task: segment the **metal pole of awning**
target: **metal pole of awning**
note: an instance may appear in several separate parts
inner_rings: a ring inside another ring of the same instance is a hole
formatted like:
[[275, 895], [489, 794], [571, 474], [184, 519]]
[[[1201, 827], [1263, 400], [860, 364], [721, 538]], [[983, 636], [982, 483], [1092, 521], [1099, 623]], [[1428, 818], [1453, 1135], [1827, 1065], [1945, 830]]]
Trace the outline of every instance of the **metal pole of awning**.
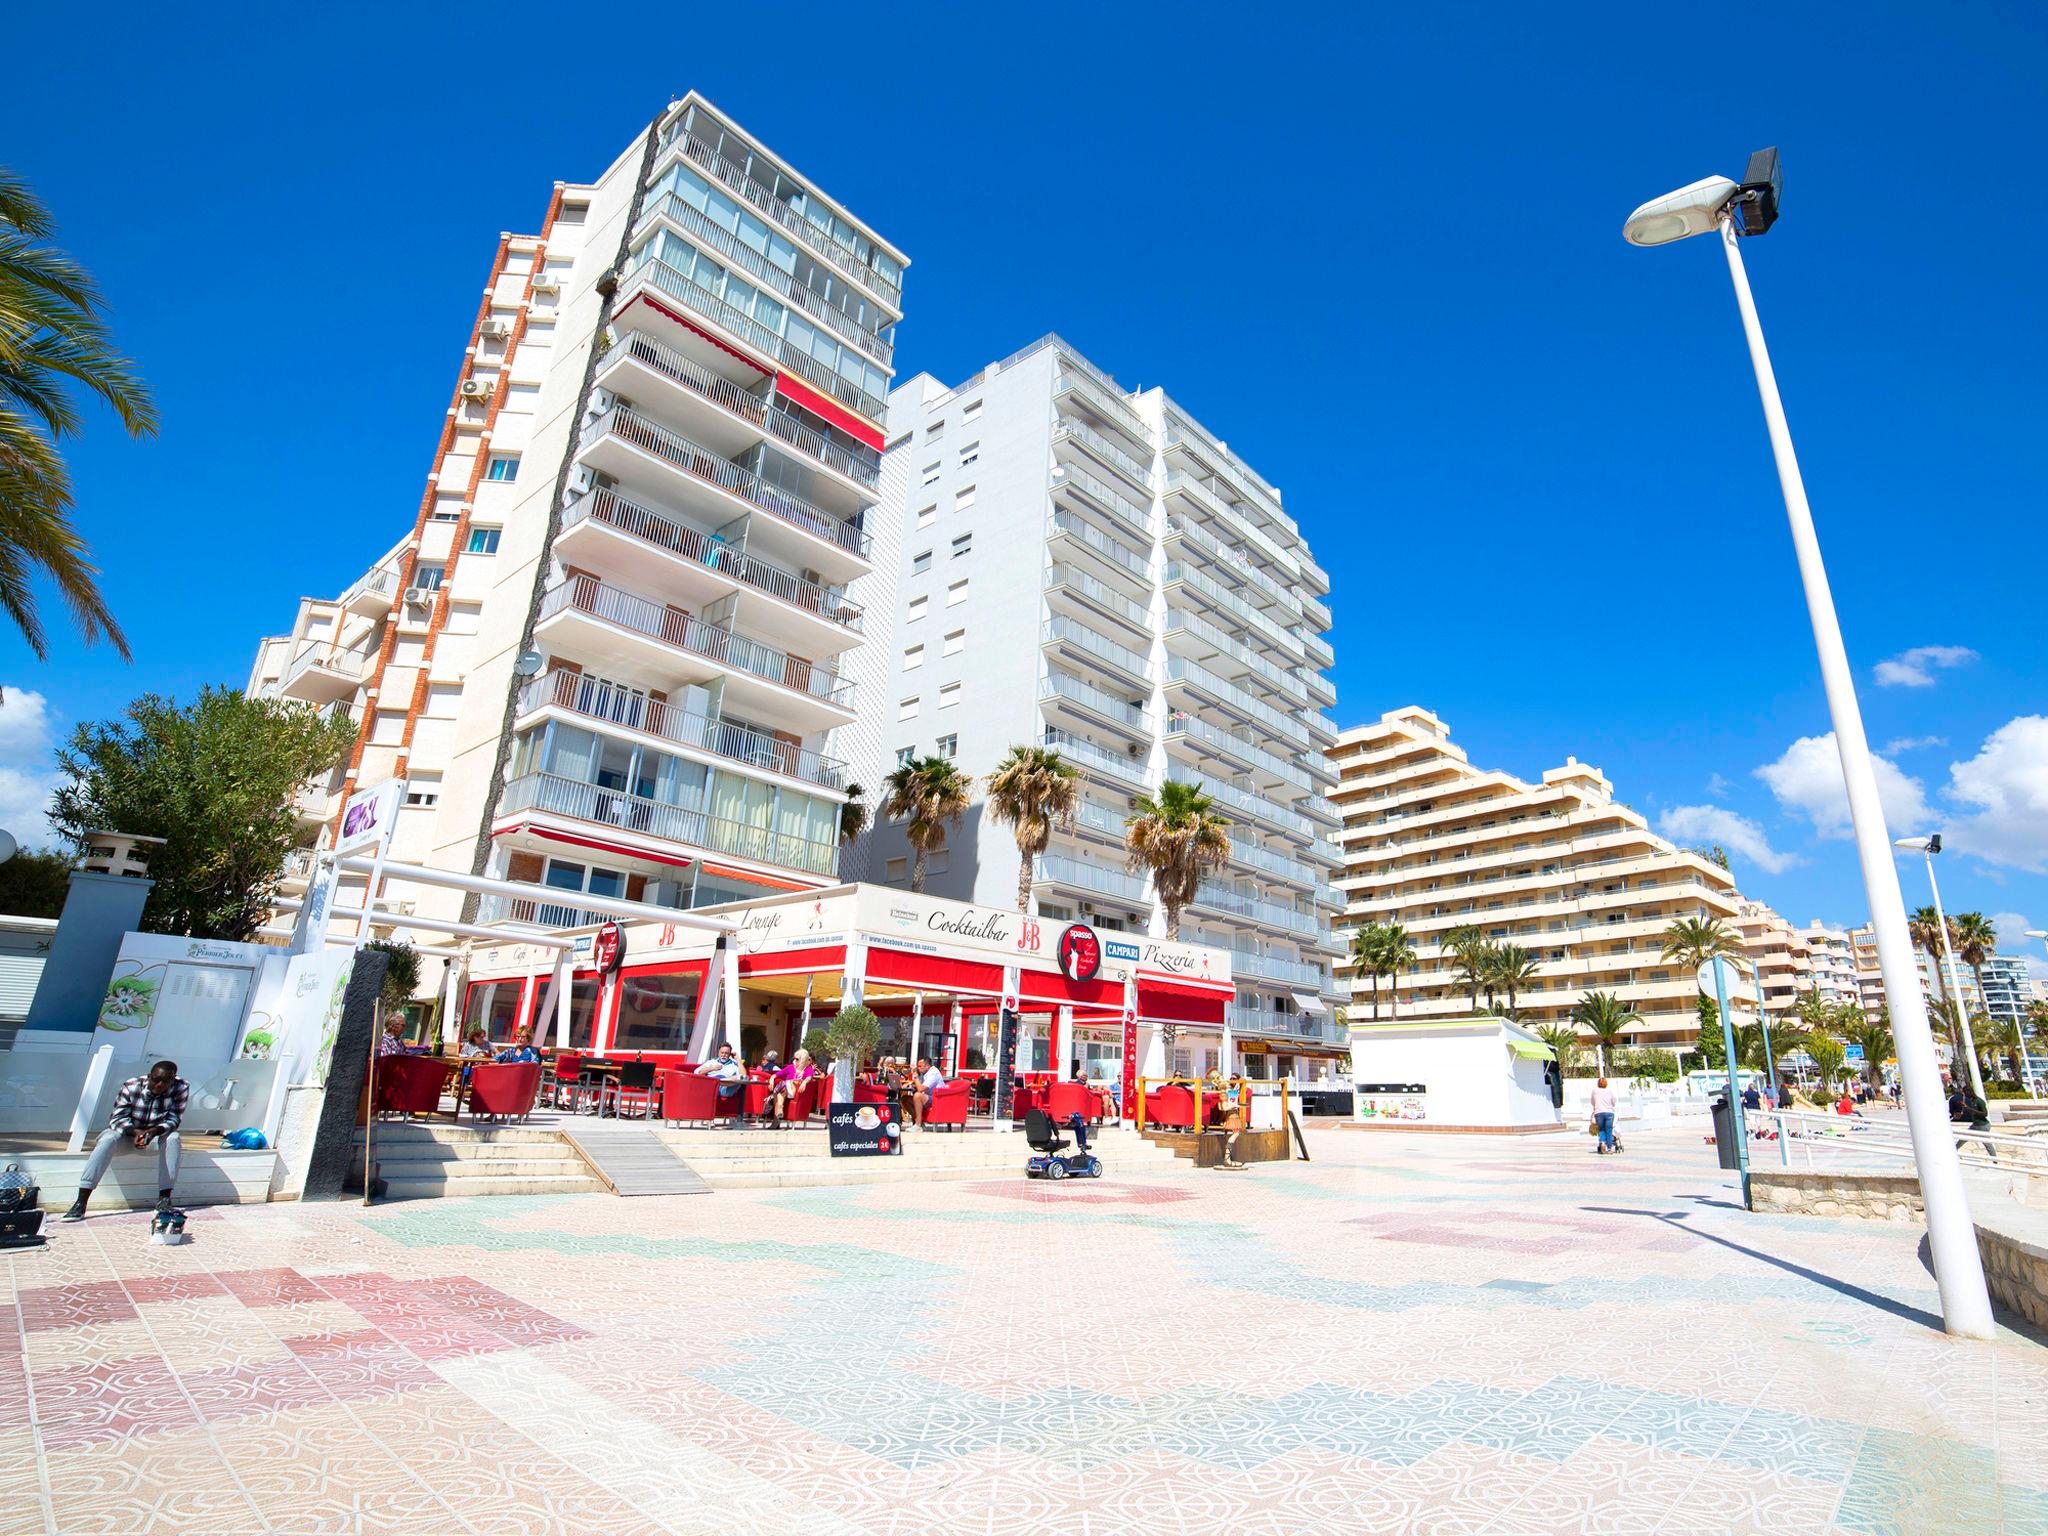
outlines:
[[[483, 894], [494, 894], [570, 908], [593, 914], [593, 922], [615, 917], [657, 921], [714, 932], [736, 932], [740, 926], [736, 920], [619, 899], [388, 861], [381, 863], [380, 874], [387, 880], [401, 880]], [[371, 860], [348, 858], [338, 860], [338, 867], [346, 872], [369, 874], [375, 866]], [[492, 937], [527, 938], [526, 933], [494, 929]], [[426, 925], [406, 919], [413, 927]]]

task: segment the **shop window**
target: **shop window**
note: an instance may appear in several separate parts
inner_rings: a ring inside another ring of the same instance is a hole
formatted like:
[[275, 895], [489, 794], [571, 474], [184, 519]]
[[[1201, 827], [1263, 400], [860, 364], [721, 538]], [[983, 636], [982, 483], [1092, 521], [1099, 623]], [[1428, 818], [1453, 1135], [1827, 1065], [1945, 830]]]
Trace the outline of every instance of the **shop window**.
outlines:
[[697, 973], [660, 972], [622, 975], [619, 985], [619, 1003], [612, 1050], [686, 1052], [696, 1014], [700, 983]]
[[466, 997], [462, 1020], [462, 1033], [465, 1038], [472, 1028], [482, 1028], [493, 1045], [510, 1044], [520, 1005], [524, 984], [524, 978], [472, 983]]

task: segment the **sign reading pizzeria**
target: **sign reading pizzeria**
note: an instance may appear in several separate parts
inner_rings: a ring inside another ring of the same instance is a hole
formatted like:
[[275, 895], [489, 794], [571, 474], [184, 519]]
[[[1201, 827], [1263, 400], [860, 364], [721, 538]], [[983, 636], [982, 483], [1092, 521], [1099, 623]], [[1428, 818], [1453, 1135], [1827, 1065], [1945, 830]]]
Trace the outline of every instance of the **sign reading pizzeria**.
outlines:
[[616, 920], [606, 923], [599, 928], [593, 939], [593, 961], [600, 976], [608, 975], [618, 970], [624, 958], [626, 946], [624, 932]]
[[1057, 946], [1057, 961], [1062, 974], [1071, 981], [1089, 981], [1098, 974], [1102, 961], [1102, 946], [1095, 932], [1084, 924], [1076, 923], [1068, 926], [1062, 933]]

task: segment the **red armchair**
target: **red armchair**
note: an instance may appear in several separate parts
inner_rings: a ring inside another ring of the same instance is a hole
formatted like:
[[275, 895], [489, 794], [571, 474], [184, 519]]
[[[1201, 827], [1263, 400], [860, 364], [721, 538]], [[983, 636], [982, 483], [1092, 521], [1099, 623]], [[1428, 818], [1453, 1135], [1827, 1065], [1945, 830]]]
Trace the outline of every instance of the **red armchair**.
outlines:
[[672, 1070], [661, 1075], [660, 1113], [664, 1121], [672, 1124], [685, 1121], [710, 1123], [720, 1115], [717, 1080], [688, 1071]]
[[964, 1080], [946, 1082], [933, 1094], [927, 1106], [923, 1123], [926, 1128], [948, 1125], [964, 1130], [970, 1101], [973, 1093], [972, 1084]]
[[1099, 1124], [1102, 1116], [1100, 1097], [1088, 1084], [1069, 1082], [1053, 1083], [1047, 1090], [1045, 1109], [1056, 1125], [1067, 1125], [1071, 1116], [1077, 1113], [1083, 1116], [1084, 1120]]
[[378, 1113], [433, 1114], [438, 1111], [448, 1069], [440, 1058], [393, 1055], [379, 1058], [376, 1065], [375, 1109]]
[[472, 1117], [525, 1118], [534, 1107], [540, 1087], [541, 1065], [537, 1062], [480, 1063], [471, 1068], [469, 1105]]
[[853, 1103], [858, 1104], [883, 1104], [888, 1102], [889, 1098], [888, 1090], [878, 1083], [855, 1081]]
[[1192, 1092], [1184, 1086], [1170, 1085], [1148, 1091], [1144, 1096], [1145, 1116], [1151, 1125], [1169, 1129], [1194, 1129], [1194, 1102]]

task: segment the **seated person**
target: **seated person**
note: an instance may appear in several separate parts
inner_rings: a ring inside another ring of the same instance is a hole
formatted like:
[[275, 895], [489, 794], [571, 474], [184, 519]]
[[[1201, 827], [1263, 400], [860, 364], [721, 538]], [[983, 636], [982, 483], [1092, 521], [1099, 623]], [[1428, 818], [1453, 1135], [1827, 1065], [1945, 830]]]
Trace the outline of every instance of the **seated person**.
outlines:
[[747, 1075], [730, 1042], [722, 1042], [714, 1059], [700, 1064], [695, 1074], [718, 1079], [718, 1114], [737, 1118], [744, 1109]]
[[946, 1082], [944, 1075], [928, 1057], [921, 1057], [917, 1060], [915, 1073], [909, 1080], [903, 1092], [902, 1103], [905, 1122], [911, 1125], [922, 1125], [934, 1095]]
[[485, 1032], [481, 1027], [473, 1026], [466, 1033], [460, 1057], [465, 1060], [489, 1060], [493, 1055]]
[[102, 1131], [79, 1177], [76, 1198], [61, 1220], [82, 1221], [91, 1195], [117, 1152], [131, 1148], [145, 1151], [155, 1144], [158, 1168], [158, 1211], [169, 1210], [181, 1154], [179, 1127], [190, 1090], [173, 1061], [158, 1061], [146, 1075], [127, 1079], [119, 1089], [107, 1127]]
[[789, 1105], [818, 1072], [807, 1049], [799, 1048], [792, 1056], [790, 1064], [774, 1073], [768, 1111], [776, 1118], [784, 1118]]
[[543, 1059], [533, 1044], [533, 1029], [529, 1026], [522, 1026], [515, 1032], [513, 1045], [497, 1052], [495, 1060], [500, 1063], [538, 1063]]
[[405, 1021], [402, 1015], [393, 1015], [384, 1021], [383, 1031], [377, 1041], [377, 1053], [378, 1057], [409, 1054], [409, 1048], [403, 1038]]
[[778, 1053], [773, 1050], [767, 1050], [753, 1070], [759, 1077], [773, 1082], [783, 1070]]

